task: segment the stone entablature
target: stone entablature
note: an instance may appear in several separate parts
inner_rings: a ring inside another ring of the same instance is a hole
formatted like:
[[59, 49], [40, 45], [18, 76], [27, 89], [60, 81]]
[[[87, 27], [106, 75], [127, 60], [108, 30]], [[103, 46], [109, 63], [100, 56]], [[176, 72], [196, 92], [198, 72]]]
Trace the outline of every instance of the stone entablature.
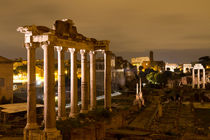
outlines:
[[54, 27], [54, 29], [51, 29], [47, 27], [43, 26], [35, 26], [35, 25], [19, 27], [17, 30], [18, 31], [25, 34], [25, 39], [24, 43], [43, 43], [48, 42], [48, 43], [53, 45], [54, 46], [61, 46], [67, 48], [71, 48], [84, 49], [84, 48], [89, 51], [90, 50], [109, 50], [109, 41], [107, 40], [101, 40], [99, 41], [93, 38], [88, 38], [84, 36], [81, 34], [77, 33], [76, 28], [73, 23], [72, 20], [67, 19], [69, 20], [64, 19], [66, 20], [56, 20]]

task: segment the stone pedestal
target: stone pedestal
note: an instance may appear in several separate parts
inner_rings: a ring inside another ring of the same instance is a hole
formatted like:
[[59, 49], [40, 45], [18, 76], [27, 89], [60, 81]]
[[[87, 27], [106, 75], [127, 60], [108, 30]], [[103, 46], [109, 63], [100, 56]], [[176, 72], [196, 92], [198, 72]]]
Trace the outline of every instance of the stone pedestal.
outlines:
[[86, 50], [80, 50], [81, 56], [81, 104], [82, 102], [81, 106], [81, 110], [80, 113], [87, 113], [88, 111], [88, 94], [87, 96], [88, 92], [87, 77], [87, 54]]
[[58, 117], [56, 118], [63, 120], [67, 119], [66, 118], [65, 101], [65, 77], [64, 62], [64, 55], [65, 51], [64, 48], [60, 47], [56, 47], [58, 54]]
[[104, 98], [105, 96], [104, 101], [104, 108], [111, 111], [111, 51], [105, 51], [104, 56]]
[[61, 135], [59, 130], [55, 129], [47, 129], [45, 130], [44, 131], [42, 136], [42, 140], [62, 140], [62, 135]]
[[41, 140], [42, 131], [38, 129], [30, 130], [24, 129], [24, 140]]
[[69, 51], [71, 54], [70, 58], [71, 56], [71, 86], [70, 84], [71, 88], [71, 110], [69, 116], [70, 117], [74, 118], [75, 117], [78, 115], [78, 91], [77, 93], [78, 89], [77, 91], [78, 86], [77, 81], [77, 53], [76, 49], [72, 48], [69, 48]]

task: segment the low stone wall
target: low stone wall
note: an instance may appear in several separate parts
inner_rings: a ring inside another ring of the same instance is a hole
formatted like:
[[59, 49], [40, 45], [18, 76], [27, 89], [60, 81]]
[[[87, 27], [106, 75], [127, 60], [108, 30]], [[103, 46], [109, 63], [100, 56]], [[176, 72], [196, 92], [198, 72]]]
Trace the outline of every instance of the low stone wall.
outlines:
[[105, 137], [106, 129], [109, 129], [114, 128], [114, 129], [126, 126], [127, 124], [126, 120], [125, 119], [126, 113], [127, 115], [129, 111], [123, 111], [125, 112], [120, 112], [119, 114], [112, 116], [110, 120], [107, 120], [103, 122], [97, 122], [88, 126], [84, 126], [83, 128], [76, 128], [72, 130], [71, 130], [70, 134], [70, 138], [65, 138], [65, 136], [63, 136], [64, 138], [62, 139], [67, 140], [67, 139], [70, 140], [103, 140]]

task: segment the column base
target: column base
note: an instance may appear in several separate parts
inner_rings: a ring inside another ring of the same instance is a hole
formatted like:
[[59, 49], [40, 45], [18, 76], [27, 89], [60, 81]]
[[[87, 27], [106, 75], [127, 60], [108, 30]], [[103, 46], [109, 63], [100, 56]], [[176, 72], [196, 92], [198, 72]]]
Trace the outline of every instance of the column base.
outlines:
[[24, 140], [31, 140], [35, 137], [40, 138], [41, 136], [40, 130], [38, 125], [36, 124], [38, 123], [27, 123], [26, 127], [25, 127], [23, 132], [24, 136]]
[[87, 114], [89, 110], [81, 110], [80, 113]]
[[45, 129], [43, 133], [43, 137], [42, 140], [62, 140], [62, 134], [61, 136], [60, 131], [55, 128], [50, 128], [52, 129]]
[[78, 113], [71, 113], [70, 111], [69, 117], [72, 118], [76, 118], [78, 115]]
[[28, 130], [32, 130], [40, 128], [39, 127], [37, 123], [27, 123], [24, 129]]

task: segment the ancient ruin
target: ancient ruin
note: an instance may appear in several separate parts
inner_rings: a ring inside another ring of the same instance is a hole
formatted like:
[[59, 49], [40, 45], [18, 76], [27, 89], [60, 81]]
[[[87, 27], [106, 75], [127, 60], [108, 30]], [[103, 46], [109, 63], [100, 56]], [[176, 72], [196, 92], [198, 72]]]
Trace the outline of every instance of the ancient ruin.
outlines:
[[[192, 75], [192, 88], [195, 88], [195, 84], [197, 84], [197, 88], [200, 89], [201, 79], [200, 77], [201, 73], [201, 69], [203, 73], [202, 84], [203, 84], [202, 88], [205, 89], [205, 82], [206, 84], [205, 77], [205, 69], [202, 64], [195, 64], [193, 68]], [[195, 76], [195, 70], [197, 70], [197, 76]]]
[[[27, 90], [27, 124], [24, 131], [24, 139], [30, 139], [33, 132], [37, 132], [39, 128], [37, 124], [36, 115], [36, 98], [35, 85], [36, 81], [35, 70], [35, 59], [36, 61], [35, 51], [37, 47], [42, 47], [44, 54], [44, 126], [44, 132], [40, 132], [42, 139], [60, 139], [60, 132], [56, 128], [55, 94], [54, 87], [55, 87], [54, 72], [54, 56], [55, 50], [57, 50], [58, 56], [58, 119], [66, 119], [65, 102], [65, 97], [64, 62], [64, 56], [67, 51], [70, 53], [71, 69], [71, 86], [70, 90], [71, 96], [71, 111], [68, 117], [75, 117], [79, 114], [78, 105], [78, 98], [77, 67], [76, 63], [77, 59], [77, 53], [81, 53], [81, 71], [82, 75], [81, 80], [81, 108], [80, 113], [86, 113], [89, 111], [88, 104], [89, 106], [88, 98], [89, 94], [88, 87], [88, 83], [90, 83], [90, 109], [93, 110], [96, 106], [96, 85], [95, 74], [96, 70], [95, 65], [95, 56], [97, 51], [102, 51], [104, 54], [104, 92], [105, 96], [104, 103], [104, 108], [110, 110], [111, 110], [111, 67], [109, 45], [109, 41], [105, 40], [99, 41], [93, 38], [88, 38], [81, 34], [77, 32], [77, 28], [74, 25], [72, 20], [69, 19], [57, 20], [55, 21], [54, 28], [50, 28], [43, 26], [34, 26], [36, 25], [19, 27], [17, 30], [25, 35], [24, 39], [24, 43], [27, 50], [27, 71], [28, 75]], [[87, 66], [87, 53], [90, 57], [90, 82], [88, 82], [87, 77], [88, 73]]]

